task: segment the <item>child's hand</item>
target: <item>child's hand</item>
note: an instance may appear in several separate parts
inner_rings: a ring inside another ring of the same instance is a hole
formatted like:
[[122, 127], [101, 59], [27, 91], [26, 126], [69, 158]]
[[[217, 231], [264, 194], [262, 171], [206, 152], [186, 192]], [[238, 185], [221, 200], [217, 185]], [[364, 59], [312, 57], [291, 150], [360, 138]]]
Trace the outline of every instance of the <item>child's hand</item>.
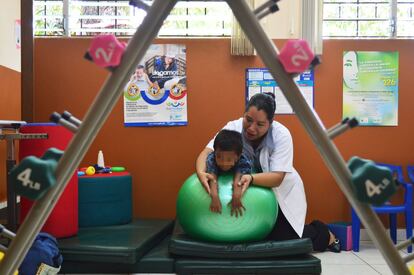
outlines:
[[231, 216], [235, 215], [236, 217], [244, 215], [243, 214], [243, 210], [246, 211], [246, 210], [241, 201], [241, 198], [238, 196], [233, 195], [231, 202], [228, 204], [231, 204]]
[[210, 211], [217, 213], [220, 213], [221, 215], [222, 206], [220, 201], [218, 197], [213, 197], [210, 205]]

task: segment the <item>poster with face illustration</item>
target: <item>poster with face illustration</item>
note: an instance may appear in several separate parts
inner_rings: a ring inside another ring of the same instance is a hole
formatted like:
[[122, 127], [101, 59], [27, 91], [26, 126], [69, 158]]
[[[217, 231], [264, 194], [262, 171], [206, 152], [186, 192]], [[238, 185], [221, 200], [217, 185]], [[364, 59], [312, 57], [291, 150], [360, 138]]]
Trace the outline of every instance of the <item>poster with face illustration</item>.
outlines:
[[361, 126], [398, 126], [398, 78], [399, 56], [398, 52], [348, 51], [343, 52], [343, 118], [349, 118], [356, 117]]
[[186, 75], [186, 49], [184, 45], [170, 44], [155, 44], [150, 46], [143, 59], [140, 61], [126, 86], [124, 88], [124, 126], [176, 126], [187, 125], [187, 98]]

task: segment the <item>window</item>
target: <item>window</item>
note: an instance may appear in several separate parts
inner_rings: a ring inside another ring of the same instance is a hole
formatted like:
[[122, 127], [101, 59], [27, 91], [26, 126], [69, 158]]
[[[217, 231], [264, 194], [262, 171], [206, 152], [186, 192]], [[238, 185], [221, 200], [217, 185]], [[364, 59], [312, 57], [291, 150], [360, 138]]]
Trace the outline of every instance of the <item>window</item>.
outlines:
[[45, 35], [43, 36], [54, 35], [63, 35], [64, 31], [63, 24], [63, 1], [34, 1], [34, 8], [33, 6], [34, 14], [34, 35], [38, 36]]
[[[129, 36], [134, 34], [137, 28], [141, 23], [146, 15], [145, 11], [129, 5], [129, 1], [122, 0], [106, 1], [94, 0], [96, 1], [78, 0], [34, 0], [34, 32], [36, 36], [62, 35], [73, 36], [86, 36], [95, 35], [101, 33], [113, 33], [119, 36]], [[191, 2], [179, 1], [165, 21], [163, 26], [159, 32], [159, 36], [230, 36], [231, 31], [232, 12], [225, 2], [211, 1]], [[150, 5], [151, 1], [145, 2]]]
[[380, 1], [366, 0], [324, 0], [323, 19], [323, 36], [326, 38], [333, 38], [337, 37], [344, 38], [409, 38], [414, 37], [414, 1], [402, 0], [384, 0]]

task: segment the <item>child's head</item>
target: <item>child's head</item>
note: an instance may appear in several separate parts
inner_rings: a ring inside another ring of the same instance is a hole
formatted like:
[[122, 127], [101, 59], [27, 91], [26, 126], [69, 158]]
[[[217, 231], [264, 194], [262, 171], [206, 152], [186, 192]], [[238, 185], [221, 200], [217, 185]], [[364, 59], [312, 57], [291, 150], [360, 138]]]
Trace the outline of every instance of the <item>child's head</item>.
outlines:
[[215, 159], [218, 166], [222, 171], [227, 171], [233, 168], [238, 161], [242, 153], [243, 149], [243, 143], [241, 134], [239, 132], [228, 130], [221, 130], [217, 135], [214, 141], [214, 147]]
[[144, 66], [142, 65], [138, 65], [136, 69], [136, 74], [138, 78], [142, 78], [144, 76], [145, 70]]

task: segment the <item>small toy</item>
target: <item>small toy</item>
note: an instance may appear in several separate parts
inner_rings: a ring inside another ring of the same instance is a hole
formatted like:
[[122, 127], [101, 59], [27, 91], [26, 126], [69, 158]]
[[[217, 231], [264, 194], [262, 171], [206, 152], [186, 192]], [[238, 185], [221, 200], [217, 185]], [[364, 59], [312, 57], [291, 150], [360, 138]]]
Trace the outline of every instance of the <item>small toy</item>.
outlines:
[[114, 172], [122, 172], [126, 170], [125, 167], [111, 167], [111, 171]]
[[97, 164], [96, 163], [93, 167], [95, 168], [95, 172], [98, 173], [111, 173], [111, 169], [110, 167], [106, 167], [100, 166]]
[[89, 166], [86, 170], [86, 172], [85, 170], [86, 175], [90, 176], [95, 174], [96, 171], [94, 167], [93, 166]]
[[126, 170], [124, 167], [115, 167], [105, 166], [103, 153], [100, 149], [98, 153], [97, 163], [92, 166], [80, 168], [78, 172], [78, 176], [88, 175], [90, 176], [96, 174], [103, 174], [115, 172], [122, 172]]

